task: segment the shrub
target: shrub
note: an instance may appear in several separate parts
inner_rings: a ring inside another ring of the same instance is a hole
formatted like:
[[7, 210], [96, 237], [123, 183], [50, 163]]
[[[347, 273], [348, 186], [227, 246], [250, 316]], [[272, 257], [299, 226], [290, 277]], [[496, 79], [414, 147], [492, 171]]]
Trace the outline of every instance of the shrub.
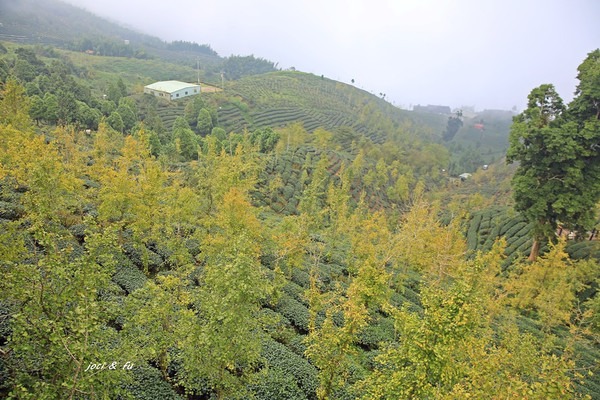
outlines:
[[262, 308], [259, 313], [259, 319], [264, 330], [273, 338], [281, 342], [287, 343], [292, 339], [295, 334], [291, 326], [291, 322], [285, 317], [279, 313], [267, 308]]
[[295, 205], [290, 202], [288, 202], [285, 206], [282, 212], [284, 215], [292, 215], [296, 214], [296, 209]]
[[467, 232], [467, 238], [468, 248], [471, 249], [476, 249], [477, 243], [477, 238], [478, 230], [481, 219], [481, 215], [477, 214], [471, 221]]
[[304, 357], [304, 355], [307, 349], [307, 346], [305, 340], [308, 337], [305, 335], [295, 335], [289, 342], [287, 346], [288, 348], [296, 354], [302, 357]]
[[388, 318], [381, 318], [380, 320], [366, 327], [359, 335], [359, 343], [368, 350], [378, 349], [381, 342], [393, 340], [394, 336], [394, 323], [392, 319]]
[[10, 202], [0, 201], [0, 218], [10, 220], [16, 220], [23, 216], [25, 212], [24, 207], [18, 203], [14, 203]]
[[290, 200], [294, 195], [295, 189], [294, 187], [288, 184], [283, 189], [283, 195], [286, 200]]
[[499, 235], [502, 236], [506, 236], [507, 231], [513, 227], [515, 225], [520, 222], [524, 222], [523, 218], [519, 215], [518, 215], [506, 221], [500, 230]]
[[320, 263], [318, 267], [319, 277], [324, 283], [328, 283], [332, 280], [344, 275], [345, 268], [342, 266], [337, 264], [331, 263], [323, 264], [325, 263]]
[[254, 395], [253, 399], [260, 400], [271, 400], [275, 399], [298, 400], [307, 400], [308, 398], [306, 394], [300, 389], [295, 379], [295, 377], [283, 371], [281, 368], [274, 367], [272, 368], [266, 368], [261, 371], [259, 375], [260, 377], [258, 381], [248, 387]]
[[[183, 400], [183, 398], [173, 391], [173, 389], [170, 384], [163, 379], [161, 373], [156, 369], [146, 365], [142, 366], [135, 366], [132, 371], [132, 375], [134, 379], [132, 383], [125, 386], [126, 390], [133, 399], [140, 400], [156, 399], [167, 400]], [[120, 397], [119, 396], [118, 400], [125, 399]]]
[[117, 261], [116, 270], [112, 280], [116, 283], [128, 293], [140, 288], [145, 284], [147, 277], [128, 259], [118, 254]]
[[600, 250], [598, 246], [598, 242], [590, 241], [583, 241], [581, 242], [577, 242], [569, 243], [566, 248], [565, 251], [569, 254], [572, 259], [586, 259], [591, 256], [597, 259], [600, 257]]
[[290, 213], [295, 215], [297, 207], [299, 203], [299, 201], [296, 197], [292, 197], [289, 201], [286, 207], [286, 209], [292, 210], [294, 211]]
[[526, 222], [522, 221], [520, 221], [512, 226], [511, 228], [506, 231], [505, 236], [508, 240], [509, 240], [514, 237], [517, 233], [525, 227], [527, 226]]
[[310, 320], [310, 313], [306, 307], [286, 294], [283, 294], [274, 308], [291, 322], [296, 328], [305, 333], [308, 332], [308, 328]]
[[186, 240], [185, 245], [185, 246], [188, 251], [193, 257], [197, 256], [200, 252], [200, 246], [201, 244], [199, 240], [192, 238]]
[[421, 304], [419, 296], [415, 291], [408, 287], [404, 287], [402, 295], [411, 303], [421, 308]]
[[290, 282], [284, 286], [283, 290], [288, 296], [301, 303], [305, 305], [307, 305], [304, 295], [305, 289], [302, 287], [293, 282]]
[[268, 339], [263, 342], [262, 349], [262, 355], [269, 367], [274, 367], [279, 369], [285, 374], [293, 377], [308, 399], [316, 399], [316, 389], [318, 385], [317, 372], [316, 368], [310, 364], [307, 360], [290, 351], [287, 347], [271, 339]]
[[69, 228], [69, 231], [77, 241], [81, 244], [84, 242], [85, 234], [86, 228], [87, 230], [87, 225], [83, 224], [75, 224]]
[[163, 264], [163, 259], [156, 253], [144, 247], [144, 245], [138, 245], [132, 242], [125, 242], [122, 247], [124, 252], [137, 267], [146, 269], [145, 261], [147, 261], [147, 270], [156, 272], [159, 271]]
[[310, 276], [306, 271], [298, 269], [299, 268], [294, 268], [292, 272], [292, 276], [291, 278], [292, 282], [293, 282], [304, 288], [308, 288], [310, 284]]

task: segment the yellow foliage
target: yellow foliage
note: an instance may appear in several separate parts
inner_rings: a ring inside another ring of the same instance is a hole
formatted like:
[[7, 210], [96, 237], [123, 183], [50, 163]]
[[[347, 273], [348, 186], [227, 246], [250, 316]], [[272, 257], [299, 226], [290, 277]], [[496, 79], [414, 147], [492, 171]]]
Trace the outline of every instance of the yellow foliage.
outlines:
[[556, 244], [550, 244], [550, 251], [533, 262], [516, 264], [514, 270], [506, 284], [506, 290], [511, 296], [509, 301], [512, 306], [524, 310], [535, 311], [539, 316], [540, 320], [546, 329], [561, 324], [569, 324], [576, 299], [576, 293], [586, 288], [585, 282], [589, 282], [598, 272], [598, 266], [592, 261], [572, 261], [565, 251], [566, 241], [562, 239]]
[[455, 221], [447, 227], [441, 226], [437, 219], [437, 210], [421, 200], [416, 200], [409, 212], [405, 214], [398, 234], [402, 247], [400, 258], [406, 269], [411, 268], [417, 271], [436, 277], [437, 281], [441, 282], [456, 275], [456, 269], [462, 264], [466, 251], [466, 242]]

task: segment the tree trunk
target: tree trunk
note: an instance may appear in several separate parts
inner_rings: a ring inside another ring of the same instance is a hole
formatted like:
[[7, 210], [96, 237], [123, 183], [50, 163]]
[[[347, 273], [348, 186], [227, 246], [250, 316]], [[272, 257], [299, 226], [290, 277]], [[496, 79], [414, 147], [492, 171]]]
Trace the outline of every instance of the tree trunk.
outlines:
[[533, 241], [531, 252], [529, 256], [528, 261], [534, 261], [536, 260], [539, 253], [540, 246], [540, 242], [538, 238], [534, 236]]

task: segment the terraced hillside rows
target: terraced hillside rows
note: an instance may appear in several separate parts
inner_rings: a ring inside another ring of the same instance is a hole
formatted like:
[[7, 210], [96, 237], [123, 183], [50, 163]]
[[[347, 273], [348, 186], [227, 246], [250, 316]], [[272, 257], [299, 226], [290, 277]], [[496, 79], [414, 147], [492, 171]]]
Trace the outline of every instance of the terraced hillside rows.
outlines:
[[[277, 155], [272, 155], [265, 169], [260, 177], [258, 188], [253, 194], [254, 203], [258, 206], [269, 207], [272, 211], [286, 215], [297, 214], [300, 200], [303, 192], [312, 181], [317, 162], [323, 154], [322, 150], [309, 146], [301, 146], [294, 150]], [[380, 188], [365, 185], [362, 179], [366, 169], [362, 174], [353, 178], [350, 190], [351, 197], [356, 204], [364, 191], [366, 205], [373, 209], [389, 208], [393, 205], [386, 193], [386, 187]], [[339, 183], [342, 165], [349, 166], [351, 162], [347, 155], [333, 151], [326, 151], [327, 163], [327, 180], [321, 185], [325, 190], [331, 181]], [[306, 170], [306, 181], [302, 180], [302, 172]], [[269, 188], [273, 188], [272, 192]]]
[[[221, 102], [217, 110], [219, 125], [227, 132], [243, 133], [245, 129], [251, 132], [266, 127], [282, 127], [299, 121], [307, 131], [311, 132], [320, 127], [331, 131], [341, 127], [349, 127], [361, 135], [367, 137], [375, 144], [383, 144], [390, 136], [399, 133], [417, 136], [421, 139], [433, 139], [441, 133], [444, 123], [444, 118], [436, 115], [427, 115], [401, 110], [382, 100], [364, 91], [342, 83], [300, 72], [279, 72], [243, 78], [230, 84], [224, 93], [230, 102]], [[169, 129], [177, 116], [183, 116], [184, 107], [168, 106], [159, 110], [158, 114], [161, 118], [165, 127]]]
[[219, 124], [224, 128], [227, 133], [231, 132], [242, 133], [244, 129], [249, 127], [249, 122], [246, 118], [242, 113], [239, 108], [234, 105], [226, 105], [218, 109], [218, 116]]
[[181, 105], [174, 105], [176, 106], [162, 107], [157, 108], [157, 115], [160, 117], [165, 128], [170, 131], [172, 129], [175, 119], [179, 116], [183, 116], [184, 112], [185, 106]]
[[414, 112], [403, 110], [374, 95], [356, 87], [329, 79], [302, 72], [280, 71], [261, 75], [246, 77], [232, 83], [227, 90], [233, 95], [243, 99], [254, 113], [266, 112], [270, 110], [299, 109], [321, 123], [324, 128], [331, 129], [340, 126], [349, 126], [373, 139], [388, 134], [401, 125], [419, 126], [419, 136], [441, 135], [446, 123], [446, 117], [438, 115]]
[[[324, 78], [319, 78], [313, 75], [299, 72], [276, 72], [263, 75], [243, 78], [235, 82], [231, 89], [236, 94], [243, 98], [253, 108], [262, 109], [270, 107], [301, 107], [313, 109], [326, 108], [332, 110], [345, 111], [350, 106], [355, 106], [357, 101], [350, 96], [339, 96], [340, 92], [350, 94], [358, 90], [347, 85]], [[370, 96], [365, 92], [363, 96]]]
[[242, 133], [245, 128], [251, 131], [267, 127], [283, 127], [292, 123], [301, 122], [303, 126], [308, 132], [312, 132], [318, 128], [323, 128], [329, 130], [334, 130], [341, 127], [350, 127], [355, 131], [371, 139], [373, 143], [380, 144], [384, 142], [386, 135], [384, 131], [371, 129], [366, 123], [357, 121], [357, 119], [345, 113], [328, 110], [320, 111], [298, 108], [273, 108], [261, 111], [250, 113], [247, 118], [237, 107], [229, 105], [221, 108], [218, 112], [219, 122], [227, 132], [231, 132]]
[[262, 128], [267, 126], [276, 127], [284, 126], [292, 122], [302, 122], [305, 129], [309, 131], [313, 131], [317, 128], [324, 125], [322, 122], [315, 118], [315, 116], [308, 113], [304, 110], [296, 108], [280, 108], [278, 109], [270, 109], [265, 111], [253, 113], [251, 115], [253, 121], [253, 125], [257, 128]]
[[[507, 245], [505, 252], [506, 258], [503, 265], [508, 266], [518, 258], [525, 256], [529, 253], [532, 244], [531, 231], [533, 227], [532, 223], [527, 223], [523, 217], [506, 207], [497, 206], [473, 213], [468, 225], [467, 234], [468, 249], [475, 251], [490, 251], [495, 241], [501, 237], [505, 237]], [[566, 252], [574, 259], [584, 259], [590, 257], [600, 260], [600, 242], [585, 240], [580, 242], [570, 240], [567, 245]], [[546, 243], [541, 247], [541, 252], [546, 251], [548, 247]]]

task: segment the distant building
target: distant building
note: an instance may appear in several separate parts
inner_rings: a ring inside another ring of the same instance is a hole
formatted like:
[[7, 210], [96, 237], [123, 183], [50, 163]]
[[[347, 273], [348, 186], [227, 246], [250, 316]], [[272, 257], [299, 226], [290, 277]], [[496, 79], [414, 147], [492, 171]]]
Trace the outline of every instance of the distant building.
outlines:
[[196, 95], [201, 93], [201, 86], [197, 84], [194, 84], [177, 81], [171, 80], [173, 81], [161, 81], [148, 85], [144, 87], [144, 93], [155, 95], [157, 97], [169, 100], [174, 100], [185, 97]]
[[468, 173], [464, 173], [460, 175], [459, 176], [461, 180], [461, 181], [465, 181], [466, 180], [472, 176], [472, 174]]
[[449, 106], [433, 105], [422, 106], [420, 105], [415, 105], [413, 109], [415, 111], [427, 112], [431, 113], [440, 114], [451, 114], [451, 109]]
[[514, 111], [510, 110], [488, 109], [486, 109], [478, 113], [480, 116], [485, 117], [508, 118], [512, 118], [512, 116], [516, 114]]

